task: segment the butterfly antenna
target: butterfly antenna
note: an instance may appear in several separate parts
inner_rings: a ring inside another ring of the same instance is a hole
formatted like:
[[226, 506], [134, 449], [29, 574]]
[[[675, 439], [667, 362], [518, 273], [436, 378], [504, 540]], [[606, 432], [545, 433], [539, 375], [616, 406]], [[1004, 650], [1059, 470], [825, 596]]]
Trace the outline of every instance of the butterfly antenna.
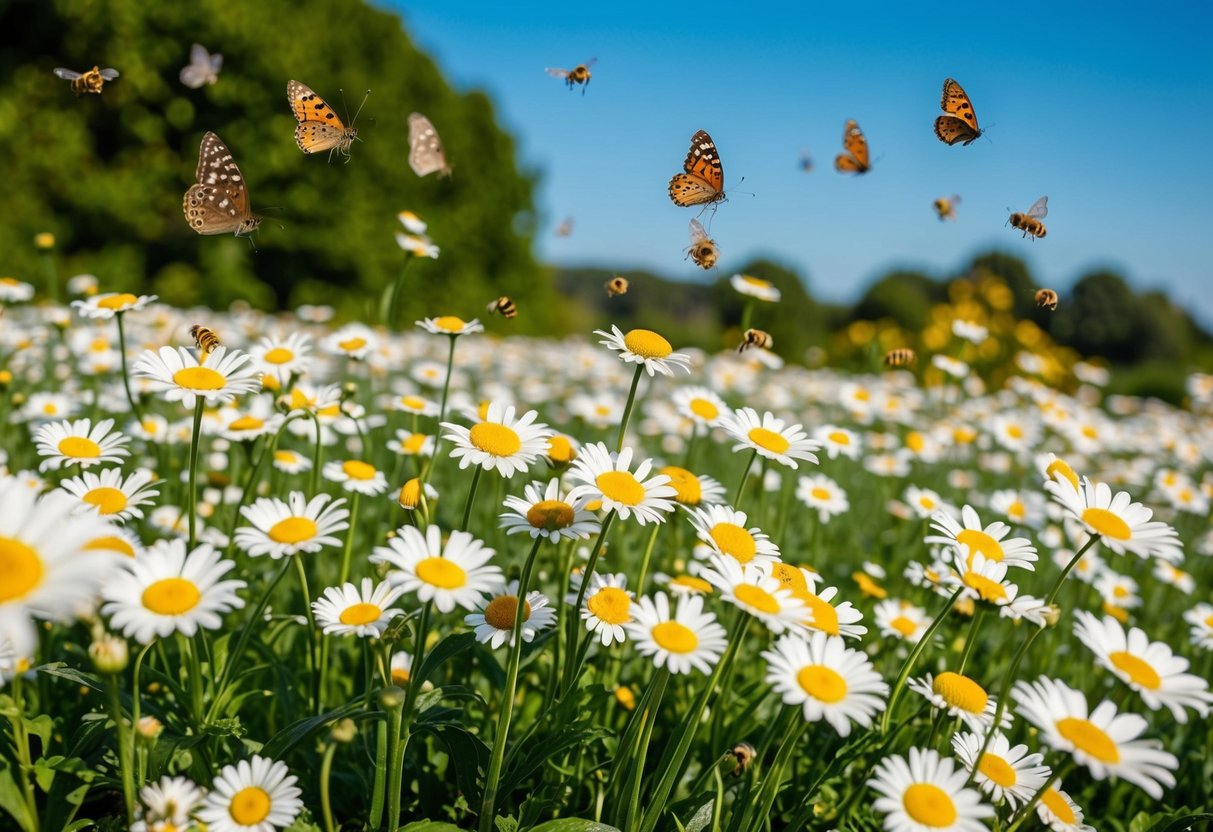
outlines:
[[363, 99], [350, 122], [352, 126], [356, 121], [360, 113], [368, 98], [371, 91], [367, 89]]

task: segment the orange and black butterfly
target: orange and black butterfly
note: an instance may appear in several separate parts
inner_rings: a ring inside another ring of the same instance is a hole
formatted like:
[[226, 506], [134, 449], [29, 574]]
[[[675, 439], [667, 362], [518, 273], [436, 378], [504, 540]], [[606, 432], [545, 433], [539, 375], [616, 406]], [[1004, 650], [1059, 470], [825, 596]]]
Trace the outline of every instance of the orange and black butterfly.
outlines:
[[350, 155], [350, 147], [357, 136], [357, 129], [351, 126], [347, 128], [329, 105], [307, 86], [295, 80], [289, 80], [287, 86], [288, 100], [298, 123], [295, 133], [295, 139], [300, 150], [307, 154], [336, 150], [348, 159]]
[[835, 160], [835, 166], [836, 170], [843, 173], [864, 174], [870, 170], [870, 155], [867, 142], [856, 121], [848, 120], [845, 125], [843, 139], [844, 153], [838, 155]]
[[966, 146], [982, 135], [971, 101], [959, 83], [949, 77], [944, 81], [941, 104], [941, 108], [948, 114], [937, 117], [935, 124], [935, 134], [942, 141], [949, 145], [953, 145], [959, 142]]
[[668, 190], [671, 200], [680, 207], [688, 207], [719, 202], [725, 199], [722, 165], [714, 143], [706, 131], [698, 130], [692, 138], [690, 148], [683, 165], [684, 172], [674, 175], [669, 182]]

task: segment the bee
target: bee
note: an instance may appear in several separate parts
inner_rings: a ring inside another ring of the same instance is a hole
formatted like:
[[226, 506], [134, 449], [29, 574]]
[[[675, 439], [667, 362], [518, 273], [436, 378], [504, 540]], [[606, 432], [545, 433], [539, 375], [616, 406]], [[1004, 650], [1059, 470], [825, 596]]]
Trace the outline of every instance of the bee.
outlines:
[[957, 194], [947, 198], [941, 197], [934, 200], [933, 206], [940, 221], [949, 220], [955, 221], [956, 217], [955, 211], [956, 205], [960, 203], [960, 198]]
[[743, 741], [736, 744], [729, 750], [736, 761], [736, 765], [731, 772], [731, 776], [739, 777], [743, 772], [753, 761], [757, 754], [757, 750], [752, 744]]
[[1045, 288], [1041, 288], [1035, 294], [1035, 301], [1037, 306], [1051, 311], [1055, 311], [1058, 305], [1059, 299], [1057, 292], [1051, 289]]
[[217, 334], [212, 330], [199, 324], [195, 324], [190, 328], [189, 333], [194, 339], [197, 347], [201, 353], [201, 359], [205, 360], [207, 356], [220, 346], [220, 340]]
[[567, 217], [559, 224], [555, 230], [556, 237], [566, 238], [572, 235], [574, 222], [573, 217]]
[[105, 82], [114, 80], [119, 77], [118, 71], [112, 68], [101, 69], [95, 65], [91, 70], [81, 73], [65, 68], [60, 67], [53, 70], [54, 74], [60, 78], [69, 81], [73, 92], [78, 96], [87, 93], [100, 94]]
[[1024, 237], [1030, 236], [1034, 239], [1046, 237], [1046, 226], [1040, 221], [1048, 214], [1047, 196], [1042, 196], [1024, 213], [1012, 212], [1008, 221], [1012, 227], [1022, 231]]
[[714, 268], [719, 256], [719, 250], [715, 241], [709, 237], [702, 225], [695, 219], [691, 219], [690, 224], [690, 236], [691, 244], [686, 253], [697, 265], [706, 270]]
[[746, 330], [743, 335], [743, 339], [737, 350], [740, 354], [750, 347], [755, 347], [763, 349], [770, 349], [773, 345], [773, 338], [769, 333], [753, 328]]
[[616, 275], [604, 284], [608, 297], [614, 297], [618, 295], [626, 294], [629, 288], [629, 284], [626, 278]]
[[501, 296], [488, 304], [487, 310], [490, 314], [497, 313], [508, 319], [514, 318], [517, 314], [517, 309], [515, 303], [507, 296]]
[[577, 83], [583, 85], [583, 96], [592, 76], [589, 69], [596, 61], [595, 57], [580, 65], [571, 70], [566, 70], [558, 68], [548, 68], [544, 71], [551, 76], [563, 79], [571, 91]]
[[886, 353], [884, 360], [885, 365], [892, 367], [900, 367], [907, 366], [914, 363], [916, 359], [916, 355], [913, 349], [906, 348], [893, 349]]
[[807, 173], [811, 172], [814, 168], [814, 164], [808, 149], [802, 149], [798, 165], [802, 172]]

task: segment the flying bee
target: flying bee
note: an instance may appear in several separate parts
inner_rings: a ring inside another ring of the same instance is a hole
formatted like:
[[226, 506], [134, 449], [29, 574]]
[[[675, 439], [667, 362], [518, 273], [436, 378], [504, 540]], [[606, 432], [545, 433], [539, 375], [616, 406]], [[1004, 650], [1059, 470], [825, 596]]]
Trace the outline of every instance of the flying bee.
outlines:
[[736, 744], [729, 750], [737, 763], [731, 772], [731, 776], [739, 777], [743, 772], [753, 761], [757, 754], [757, 750], [752, 744], [743, 741]]
[[1051, 311], [1055, 311], [1058, 305], [1059, 299], [1057, 292], [1048, 288], [1041, 288], [1035, 294], [1035, 302], [1038, 307]]
[[957, 194], [950, 197], [941, 197], [934, 200], [933, 206], [940, 221], [949, 220], [955, 221], [956, 217], [955, 210], [961, 199]]
[[1030, 236], [1034, 239], [1045, 237], [1047, 232], [1045, 225], [1041, 220], [1048, 214], [1047, 196], [1042, 196], [1024, 213], [1012, 212], [1008, 220], [1012, 227], [1022, 231], [1024, 237]]
[[900, 367], [907, 366], [914, 363], [916, 359], [916, 354], [911, 348], [898, 348], [888, 351], [884, 358], [884, 362], [887, 366], [894, 367]]
[[577, 83], [583, 85], [583, 96], [592, 76], [589, 69], [596, 61], [595, 57], [580, 65], [571, 70], [566, 70], [558, 68], [548, 68], [544, 71], [551, 76], [563, 79], [571, 91]]
[[567, 217], [555, 228], [555, 233], [557, 237], [565, 238], [570, 237], [573, 231], [574, 221], [572, 217]]
[[95, 65], [91, 70], [81, 73], [65, 68], [60, 67], [53, 70], [54, 74], [60, 78], [69, 81], [73, 92], [78, 96], [87, 93], [101, 94], [105, 82], [114, 80], [119, 77], [118, 71], [112, 68], [101, 69]]
[[803, 148], [800, 157], [798, 165], [802, 172], [807, 173], [811, 172], [814, 168], [813, 160], [807, 148]]
[[217, 334], [213, 330], [198, 324], [196, 324], [190, 327], [189, 333], [194, 339], [197, 347], [201, 353], [203, 360], [219, 346], [221, 342]]
[[697, 265], [706, 270], [714, 268], [719, 256], [719, 250], [715, 241], [709, 237], [699, 220], [694, 219], [690, 220], [690, 236], [691, 244], [686, 253]]
[[501, 296], [488, 304], [487, 310], [490, 314], [497, 313], [508, 319], [514, 318], [517, 314], [517, 309], [515, 303], [507, 296]]
[[747, 348], [756, 347], [762, 349], [770, 349], [773, 345], [773, 337], [768, 333], [759, 329], [750, 328], [745, 331], [742, 341], [738, 348], [739, 353], [744, 352]]
[[616, 275], [604, 284], [608, 297], [614, 297], [618, 295], [626, 294], [629, 288], [629, 284], [626, 278]]

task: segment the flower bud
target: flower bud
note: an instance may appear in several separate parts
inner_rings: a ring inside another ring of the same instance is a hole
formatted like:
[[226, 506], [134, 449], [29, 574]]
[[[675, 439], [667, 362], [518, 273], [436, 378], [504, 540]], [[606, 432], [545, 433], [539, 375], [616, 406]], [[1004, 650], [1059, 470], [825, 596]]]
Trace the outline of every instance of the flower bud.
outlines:
[[347, 718], [343, 718], [334, 723], [330, 731], [330, 735], [333, 741], [340, 743], [347, 744], [353, 741], [357, 733], [357, 726], [353, 719]]
[[96, 670], [103, 675], [115, 675], [122, 672], [129, 664], [129, 651], [125, 639], [110, 635], [101, 635], [90, 645], [88, 652]]

